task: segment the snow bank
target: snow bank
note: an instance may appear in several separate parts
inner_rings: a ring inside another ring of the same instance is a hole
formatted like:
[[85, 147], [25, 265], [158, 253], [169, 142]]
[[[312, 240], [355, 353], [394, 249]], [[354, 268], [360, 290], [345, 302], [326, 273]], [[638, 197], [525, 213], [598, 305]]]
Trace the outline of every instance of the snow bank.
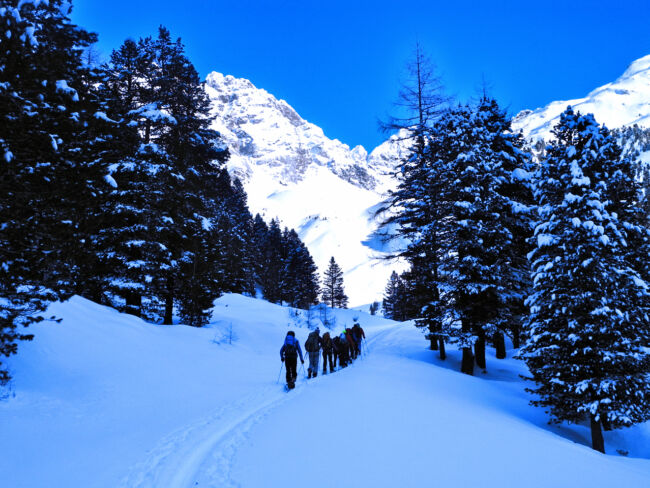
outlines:
[[[237, 295], [226, 295], [216, 302], [212, 324], [204, 329], [152, 325], [77, 297], [67, 303], [53, 305], [50, 311], [63, 319], [60, 324], [44, 323], [34, 326], [35, 341], [22, 344], [18, 355], [9, 359], [15, 378], [10, 397], [0, 402], [0, 438], [5, 448], [0, 460], [3, 487], [182, 487], [197, 486], [286, 487], [288, 470], [297, 482], [309, 481], [310, 486], [422, 487], [442, 484], [496, 486], [645, 486], [650, 475], [650, 427], [646, 425], [606, 434], [607, 457], [590, 450], [588, 427], [548, 427], [544, 412], [528, 405], [529, 397], [519, 376], [525, 372], [520, 361], [488, 359], [488, 372], [471, 378], [458, 373], [460, 356], [451, 350], [448, 361], [440, 363], [416, 328], [354, 310], [334, 311], [337, 331], [357, 317], [367, 332], [369, 354], [345, 370], [307, 382], [301, 377], [295, 390], [287, 394], [276, 380], [280, 371], [279, 349], [288, 328], [292, 328], [303, 345], [308, 332], [304, 314], [297, 318], [289, 309]], [[628, 459], [617, 454], [616, 449], [629, 452]]]

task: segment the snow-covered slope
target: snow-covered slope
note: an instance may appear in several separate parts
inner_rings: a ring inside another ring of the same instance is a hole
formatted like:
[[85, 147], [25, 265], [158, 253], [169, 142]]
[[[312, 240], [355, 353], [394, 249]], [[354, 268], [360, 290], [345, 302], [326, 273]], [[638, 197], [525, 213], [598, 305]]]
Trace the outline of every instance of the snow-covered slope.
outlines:
[[555, 101], [544, 107], [533, 110], [521, 111], [513, 120], [513, 129], [522, 130], [526, 136], [535, 139], [548, 139], [553, 126], [558, 122], [560, 114], [570, 105], [575, 109], [583, 113], [593, 113], [599, 123], [604, 123], [611, 128], [637, 124], [641, 126], [650, 126], [650, 54], [633, 62], [623, 74], [615, 81], [596, 89], [583, 98], [565, 101]]
[[[290, 309], [238, 295], [227, 295], [216, 301], [212, 323], [206, 328], [153, 325], [77, 297], [67, 303], [53, 305], [49, 311], [64, 320], [59, 324], [43, 322], [32, 327], [35, 341], [21, 344], [18, 355], [8, 360], [15, 377], [12, 395], [0, 401], [0, 483], [3, 487], [166, 488], [212, 487], [273, 488], [306, 482], [312, 488], [371, 487], [475, 486], [509, 488], [646, 486], [650, 477], [650, 424], [605, 433], [608, 456], [591, 451], [588, 426], [548, 426], [544, 410], [530, 406], [520, 374], [526, 373], [522, 364], [514, 359], [498, 360], [489, 355], [487, 372], [471, 377], [458, 373], [460, 354], [450, 349], [448, 361], [440, 362], [416, 328], [352, 310], [335, 310], [336, 330], [356, 316], [367, 333], [367, 354], [348, 368], [307, 382], [301, 371], [296, 390], [286, 393], [276, 381], [280, 372], [279, 350], [287, 330], [292, 328], [303, 345], [309, 331]], [[627, 459], [616, 452], [629, 452]]]
[[214, 72], [206, 78], [206, 89], [213, 103], [213, 112], [216, 118], [214, 126], [222, 134], [231, 152], [229, 171], [243, 181], [248, 194], [250, 209], [268, 219], [279, 217], [284, 225], [295, 228], [312, 253], [320, 269], [324, 270], [330, 257], [334, 256], [345, 272], [345, 285], [352, 306], [380, 299], [392, 268], [401, 269], [402, 265], [379, 260], [385, 250], [380, 241], [371, 237], [377, 224], [373, 216], [374, 209], [394, 182], [388, 173], [394, 165], [399, 149], [398, 143], [388, 141], [370, 154], [360, 145], [354, 148], [326, 137], [320, 128], [302, 119], [288, 103], [253, 85], [250, 81]]

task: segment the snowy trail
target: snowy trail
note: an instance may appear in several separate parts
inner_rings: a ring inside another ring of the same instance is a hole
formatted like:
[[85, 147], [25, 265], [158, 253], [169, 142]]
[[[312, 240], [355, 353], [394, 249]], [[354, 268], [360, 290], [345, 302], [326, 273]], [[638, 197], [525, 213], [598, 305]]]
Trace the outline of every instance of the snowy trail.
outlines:
[[303, 318], [282, 307], [248, 297], [229, 295], [216, 302], [212, 326], [205, 328], [155, 326], [79, 298], [53, 308], [53, 313], [65, 317], [60, 326], [34, 325], [35, 340], [24, 345], [12, 362], [16, 372], [16, 396], [0, 402], [0, 439], [12, 439], [16, 446], [0, 456], [1, 486], [27, 488], [83, 486], [89, 488], [141, 488], [164, 487], [258, 488], [287, 486], [287, 468], [296, 484], [306, 482], [312, 488], [351, 487], [494, 486], [515, 488], [647, 486], [650, 473], [650, 423], [605, 434], [608, 456], [590, 450], [589, 429], [586, 425], [549, 426], [543, 409], [533, 407], [520, 375], [526, 373], [525, 365], [513, 359], [497, 360], [489, 350], [487, 373], [477, 370], [474, 378], [459, 373], [460, 353], [450, 346], [447, 361], [440, 361], [415, 327], [352, 310], [335, 310], [336, 332], [357, 318], [367, 332], [367, 355], [344, 370], [307, 381], [301, 372], [297, 388], [288, 394], [276, 381], [279, 367], [278, 349], [288, 329], [294, 330], [303, 345], [308, 333]]
[[[215, 452], [224, 452], [236, 436], [247, 429], [263, 416], [264, 412], [283, 402], [287, 397], [277, 388], [270, 387], [237, 402], [219, 409], [206, 418], [171, 435], [160, 443], [151, 453], [147, 459], [136, 466], [128, 477], [123, 480], [122, 487], [142, 488], [163, 486], [173, 488], [180, 488], [194, 485], [195, 476], [210, 453]], [[220, 463], [224, 468], [227, 477], [227, 464]]]
[[[234, 443], [220, 443], [194, 476], [196, 486], [252, 488], [284, 485], [288, 465], [296, 479], [309, 481], [311, 487], [353, 486], [394, 487], [422, 487], [425, 480], [451, 486], [455, 483], [464, 486], [484, 485], [488, 479], [502, 487], [534, 486], [578, 486], [605, 487], [622, 478], [633, 485], [644, 486], [650, 473], [650, 464], [609, 455], [604, 457], [585, 446], [568, 441], [546, 428], [543, 412], [531, 408], [521, 383], [514, 388], [522, 394], [515, 398], [500, 381], [462, 376], [457, 371], [430, 364], [434, 353], [422, 350], [422, 335], [407, 326], [392, 326], [376, 330], [369, 339], [371, 354], [336, 374], [311, 380], [297, 395], [289, 395], [281, 408], [268, 408], [249, 420]], [[522, 412], [538, 414], [540, 419], [524, 420]], [[456, 367], [453, 354], [448, 368]], [[589, 471], [575, 468], [589, 465]]]
[[[302, 376], [297, 388], [287, 395], [282, 386], [273, 384], [262, 390], [249, 395], [232, 405], [224, 406], [205, 418], [181, 429], [164, 439], [154, 448], [146, 459], [132, 468], [130, 474], [123, 479], [121, 486], [125, 488], [150, 488], [163, 486], [171, 488], [185, 488], [193, 486], [206, 486], [197, 480], [209, 479], [208, 486], [230, 487], [235, 488], [241, 486], [230, 476], [238, 447], [249, 439], [248, 435], [251, 429], [261, 422], [276, 408], [302, 394], [310, 386]], [[386, 337], [392, 330], [382, 329], [368, 337], [366, 343], [368, 352], [372, 350], [378, 339]], [[321, 376], [309, 382], [315, 385], [320, 382], [329, 380], [330, 376]], [[349, 370], [361, 366], [363, 360], [355, 363]]]

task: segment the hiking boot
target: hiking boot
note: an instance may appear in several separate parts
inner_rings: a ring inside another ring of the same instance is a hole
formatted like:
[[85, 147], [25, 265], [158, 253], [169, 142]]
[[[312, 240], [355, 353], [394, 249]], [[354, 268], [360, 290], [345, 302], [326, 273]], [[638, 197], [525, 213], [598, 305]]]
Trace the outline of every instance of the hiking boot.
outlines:
[[313, 375], [314, 378], [317, 377], [317, 372], [314, 372]]
[[311, 370], [308, 370], [308, 378], [309, 380], [312, 376], [312, 374]]

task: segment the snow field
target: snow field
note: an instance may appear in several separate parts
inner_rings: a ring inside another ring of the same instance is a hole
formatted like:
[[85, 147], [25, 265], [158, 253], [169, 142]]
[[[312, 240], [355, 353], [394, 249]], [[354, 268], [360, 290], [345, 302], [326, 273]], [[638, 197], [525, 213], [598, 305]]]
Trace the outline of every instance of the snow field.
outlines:
[[[279, 349], [290, 327], [304, 346], [308, 328], [298, 327], [288, 309], [235, 294], [216, 301], [212, 325], [202, 329], [151, 325], [77, 297], [67, 303], [53, 305], [51, 312], [64, 319], [60, 325], [49, 323], [34, 326], [35, 341], [22, 344], [18, 355], [9, 360], [15, 376], [13, 395], [0, 403], [0, 441], [13, 447], [0, 457], [3, 487], [191, 487], [285, 487], [290, 479], [316, 487], [471, 486], [581, 487], [646, 486], [650, 475], [650, 425], [606, 434], [607, 457], [590, 450], [587, 426], [547, 426], [544, 411], [527, 405], [530, 398], [519, 375], [526, 372], [520, 361], [488, 359], [488, 372], [469, 377], [458, 373], [460, 356], [450, 349], [448, 361], [440, 362], [419, 331], [409, 324], [400, 324], [354, 310], [334, 311], [337, 332], [357, 316], [368, 337], [369, 354], [342, 371], [307, 381], [300, 370], [297, 389], [287, 394], [276, 380], [280, 368]], [[616, 449], [630, 451], [627, 458], [616, 454]]]
[[396, 183], [389, 173], [402, 155], [403, 147], [394, 137], [369, 154], [362, 146], [351, 147], [339, 141], [327, 138], [321, 128], [302, 119], [286, 101], [277, 99], [265, 90], [254, 86], [249, 80], [213, 72], [206, 77], [206, 90], [212, 101], [215, 118], [214, 125], [231, 151], [227, 166], [231, 174], [242, 180], [249, 199], [249, 206], [253, 214], [260, 213], [267, 222], [278, 217], [283, 225], [295, 229], [312, 254], [322, 275], [332, 254], [342, 267], [348, 296], [352, 305], [368, 304], [381, 298], [392, 269], [403, 270], [404, 265], [375, 260], [385, 250], [378, 246], [365, 244], [378, 226], [370, 212]]
[[399, 272], [405, 270], [405, 264], [398, 261], [386, 261], [379, 259], [385, 250], [377, 238], [370, 246], [368, 242], [379, 224], [371, 213], [380, 198], [377, 194], [353, 185], [341, 179], [325, 167], [314, 166], [308, 169], [300, 183], [291, 183], [279, 188], [270, 170], [259, 166], [245, 185], [251, 210], [264, 216], [266, 221], [279, 216], [282, 225], [295, 229], [312, 255], [322, 277], [332, 255], [344, 272], [344, 286], [352, 305], [368, 304], [382, 299], [384, 288], [393, 269]]
[[616, 80], [594, 90], [583, 98], [565, 101], [555, 101], [541, 108], [521, 114], [513, 119], [513, 129], [523, 131], [526, 136], [532, 139], [543, 139], [548, 140], [551, 136], [551, 130], [559, 122], [560, 114], [570, 105], [582, 114], [593, 113], [599, 123], [604, 123], [610, 128], [635, 125], [647, 127], [650, 122], [648, 94], [650, 90], [650, 54], [631, 63], [625, 72]]

